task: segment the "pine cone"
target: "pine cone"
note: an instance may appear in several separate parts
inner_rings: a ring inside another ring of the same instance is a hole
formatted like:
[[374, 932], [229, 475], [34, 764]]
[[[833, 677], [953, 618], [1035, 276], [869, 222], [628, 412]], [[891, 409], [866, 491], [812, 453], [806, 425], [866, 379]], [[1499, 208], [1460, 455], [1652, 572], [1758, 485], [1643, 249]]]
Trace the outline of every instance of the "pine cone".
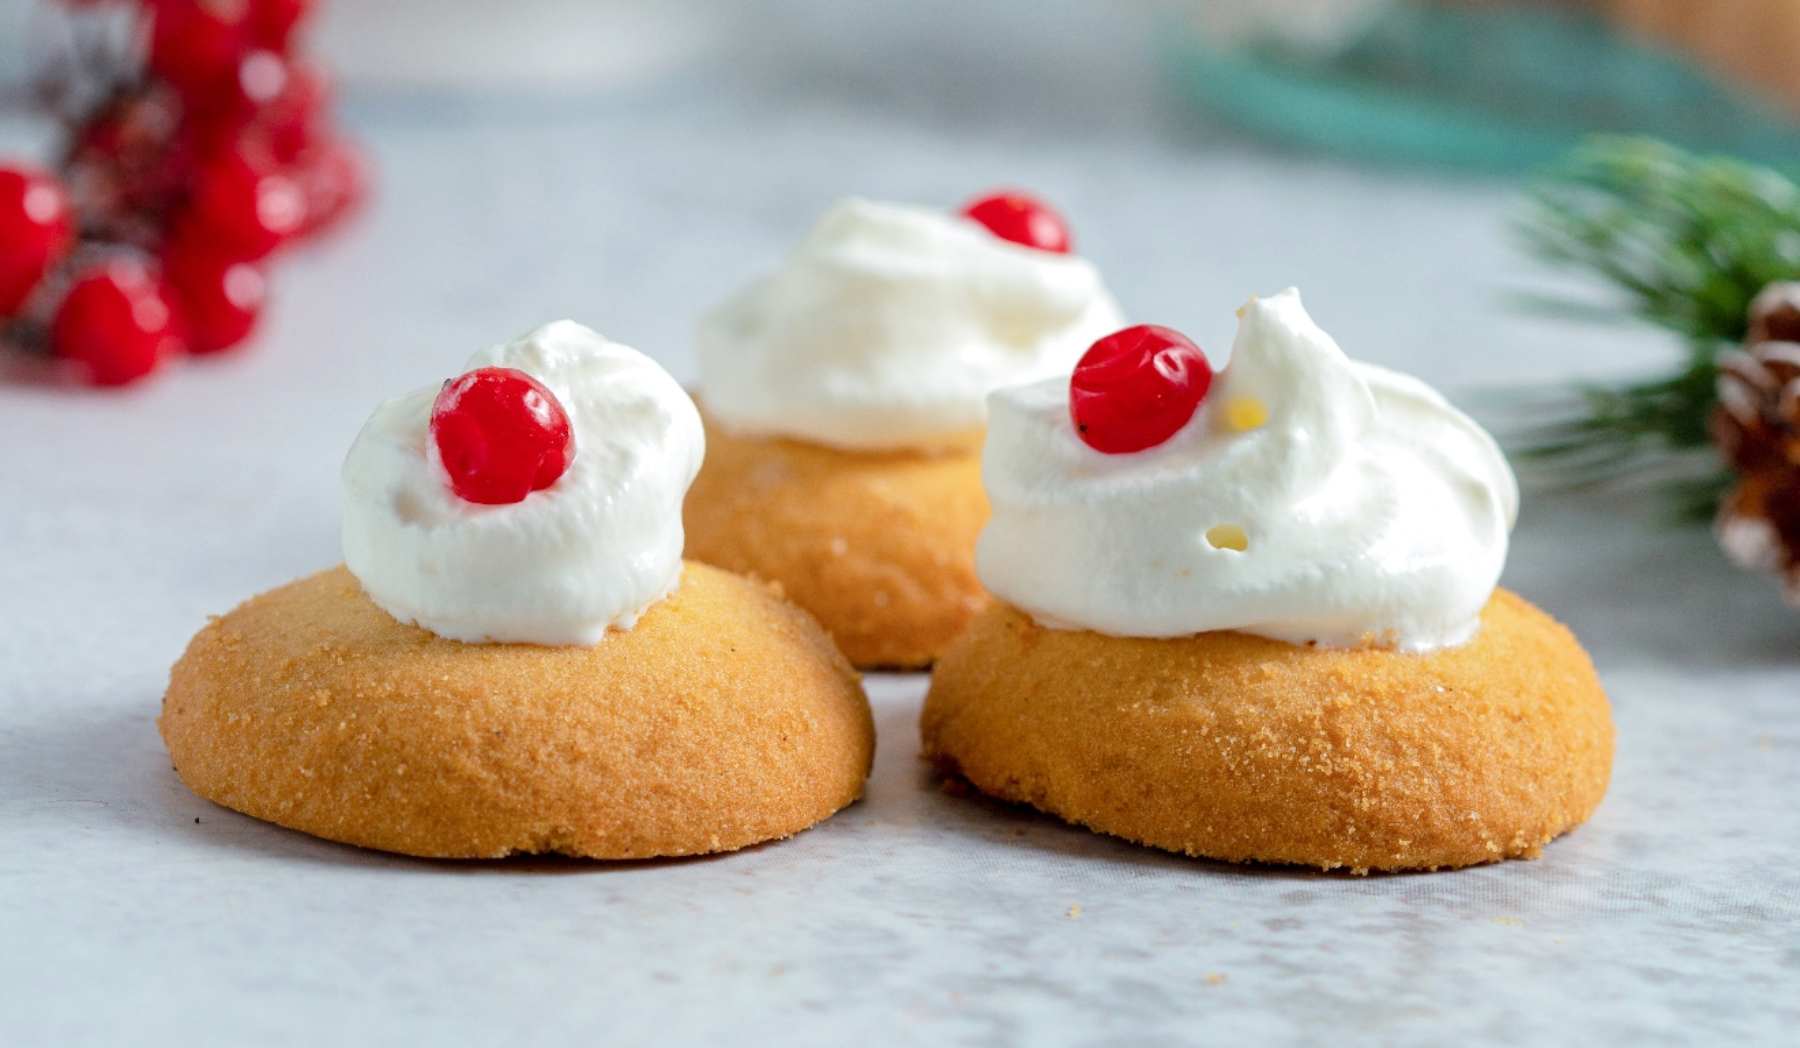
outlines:
[[1720, 354], [1717, 407], [1710, 422], [1713, 439], [1738, 477], [1738, 483], [1722, 502], [1715, 525], [1719, 541], [1726, 553], [1742, 567], [1781, 574], [1786, 601], [1800, 608], [1800, 283], [1776, 283], [1759, 294], [1750, 307], [1747, 349]]

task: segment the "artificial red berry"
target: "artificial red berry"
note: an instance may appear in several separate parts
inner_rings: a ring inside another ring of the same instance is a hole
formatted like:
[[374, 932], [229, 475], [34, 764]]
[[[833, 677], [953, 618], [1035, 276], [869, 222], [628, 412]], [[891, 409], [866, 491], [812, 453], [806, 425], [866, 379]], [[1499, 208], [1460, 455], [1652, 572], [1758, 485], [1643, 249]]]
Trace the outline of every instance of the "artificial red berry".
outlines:
[[237, 58], [230, 70], [205, 97], [190, 99], [188, 109], [192, 118], [216, 128], [221, 125], [227, 131], [241, 127], [258, 117], [287, 91], [290, 77], [289, 65], [281, 55], [271, 50], [259, 48], [246, 51]]
[[963, 214], [985, 226], [997, 237], [1018, 244], [1054, 253], [1068, 253], [1071, 249], [1071, 239], [1067, 224], [1059, 214], [1043, 202], [1025, 193], [1007, 191], [993, 193], [974, 200], [963, 208]]
[[285, 52], [296, 28], [310, 14], [314, 4], [313, 0], [253, 0], [250, 22], [250, 34], [258, 46]]
[[188, 195], [195, 181], [203, 154], [201, 144], [192, 136], [185, 134], [174, 134], [147, 151], [139, 153], [127, 172], [127, 195], [142, 211], [154, 215], [166, 214]]
[[490, 367], [472, 371], [446, 382], [435, 400], [429, 428], [454, 492], [465, 500], [481, 504], [507, 504], [521, 502], [530, 492], [551, 486], [568, 468], [575, 453], [572, 430], [567, 414], [552, 392], [531, 376], [517, 369]]
[[144, 155], [161, 151], [176, 137], [181, 121], [181, 102], [170, 90], [152, 86], [139, 91], [119, 95], [93, 111], [74, 129], [68, 155], [74, 158], [105, 162], [125, 167], [136, 167]]
[[75, 281], [58, 309], [51, 326], [51, 345], [57, 355], [81, 365], [88, 380], [96, 385], [111, 386], [129, 384], [151, 373], [166, 357], [181, 350], [176, 315], [155, 274], [138, 263], [115, 260], [90, 269]]
[[195, 169], [194, 141], [182, 118], [182, 105], [174, 91], [158, 83], [117, 96], [89, 115], [73, 132], [62, 168], [85, 233], [90, 239], [142, 243], [156, 239], [145, 231], [187, 194]]
[[1070, 381], [1070, 414], [1079, 437], [1092, 448], [1110, 455], [1137, 452], [1163, 443], [1188, 423], [1208, 392], [1214, 373], [1199, 347], [1178, 331], [1155, 325], [1137, 325], [1096, 340], [1076, 365]]
[[368, 177], [364, 160], [354, 144], [342, 137], [331, 137], [322, 141], [303, 158], [297, 176], [305, 197], [306, 224], [301, 231], [303, 235], [311, 235], [347, 216], [363, 201], [368, 191]]
[[195, 354], [215, 353], [236, 346], [251, 335], [263, 309], [267, 286], [265, 277], [256, 265], [232, 257], [195, 238], [179, 238], [170, 244], [163, 263], [168, 283], [182, 311], [188, 349]]
[[17, 313], [50, 267], [66, 253], [73, 240], [74, 227], [68, 194], [53, 176], [28, 168], [0, 167], [0, 318]]
[[201, 172], [194, 201], [195, 219], [242, 259], [260, 259], [297, 233], [305, 223], [305, 198], [299, 185], [285, 174], [252, 160], [245, 149], [233, 149], [212, 160]]
[[330, 82], [319, 69], [303, 61], [286, 64], [284, 89], [258, 114], [258, 121], [267, 139], [269, 150], [274, 160], [283, 164], [294, 164], [309, 150], [320, 143], [328, 134], [326, 115], [330, 101]]
[[190, 99], [202, 100], [216, 85], [230, 75], [250, 43], [249, 26], [251, 0], [158, 0], [153, 6], [149, 69], [170, 83]]

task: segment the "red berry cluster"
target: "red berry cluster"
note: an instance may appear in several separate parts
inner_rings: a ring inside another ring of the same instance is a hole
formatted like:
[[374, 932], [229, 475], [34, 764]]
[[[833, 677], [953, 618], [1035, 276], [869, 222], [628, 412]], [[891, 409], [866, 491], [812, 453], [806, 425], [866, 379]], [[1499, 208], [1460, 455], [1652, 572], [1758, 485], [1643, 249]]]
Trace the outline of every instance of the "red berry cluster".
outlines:
[[358, 150], [331, 124], [328, 81], [298, 52], [296, 31], [315, 8], [315, 0], [62, 0], [73, 11], [73, 20], [125, 13], [136, 28], [135, 44], [114, 69], [81, 71], [107, 82], [97, 101], [68, 116], [69, 134], [56, 174], [13, 163], [0, 166], [0, 328], [6, 341], [72, 361], [94, 385], [121, 385], [139, 380], [178, 353], [213, 354], [240, 344], [252, 333], [264, 303], [266, 262], [279, 250], [326, 228], [348, 213], [365, 194], [365, 174]]

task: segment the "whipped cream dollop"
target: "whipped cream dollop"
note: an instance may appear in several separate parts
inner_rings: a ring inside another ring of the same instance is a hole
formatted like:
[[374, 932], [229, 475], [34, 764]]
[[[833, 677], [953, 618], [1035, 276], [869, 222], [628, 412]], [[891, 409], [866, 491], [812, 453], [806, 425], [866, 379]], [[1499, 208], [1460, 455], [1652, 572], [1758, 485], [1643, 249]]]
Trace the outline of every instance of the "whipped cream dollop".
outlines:
[[989, 590], [1050, 626], [1140, 637], [1167, 637], [1232, 629], [1292, 642], [1344, 646], [1376, 645], [1420, 652], [1470, 640], [1501, 573], [1518, 504], [1518, 486], [1505, 459], [1488, 433], [1418, 379], [1350, 359], [1307, 315], [1295, 289], [1246, 305], [1230, 360], [1192, 420], [1164, 444], [1129, 455], [1105, 455], [1083, 444], [1070, 423], [1066, 378], [1002, 390], [994, 395], [982, 470], [994, 513], [978, 545], [978, 575]]
[[480, 505], [454, 494], [428, 429], [437, 386], [380, 404], [357, 437], [344, 464], [342, 541], [346, 563], [373, 601], [396, 618], [458, 641], [582, 645], [598, 644], [609, 628], [629, 629], [646, 609], [672, 592], [680, 579], [684, 539], [680, 506], [701, 462], [705, 444], [697, 409], [678, 383], [652, 359], [566, 319], [473, 355], [467, 369], [497, 366], [528, 372], [556, 396], [570, 419], [575, 449], [569, 468], [555, 483], [511, 505]]
[[702, 318], [697, 343], [702, 388], [709, 413], [729, 429], [752, 435], [785, 436], [851, 450], [933, 449], [972, 445], [986, 422], [986, 394], [1000, 385], [1067, 373], [1092, 340], [1122, 325], [1119, 310], [1093, 265], [1079, 257], [1034, 249], [1004, 241], [964, 215], [850, 198], [833, 206], [774, 274], [754, 282]]

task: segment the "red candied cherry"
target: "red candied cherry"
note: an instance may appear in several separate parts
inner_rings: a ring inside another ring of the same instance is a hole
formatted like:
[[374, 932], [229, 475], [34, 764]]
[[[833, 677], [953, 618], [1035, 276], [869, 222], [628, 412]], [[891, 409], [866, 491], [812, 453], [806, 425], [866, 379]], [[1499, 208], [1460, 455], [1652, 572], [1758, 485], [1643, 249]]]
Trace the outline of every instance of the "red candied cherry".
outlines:
[[68, 250], [73, 240], [74, 228], [68, 194], [58, 181], [50, 175], [32, 169], [9, 167], [0, 169], [0, 318], [16, 313], [52, 265]]
[[202, 99], [218, 82], [229, 76], [248, 45], [252, 0], [161, 0], [151, 5], [153, 11], [149, 62], [150, 70], [177, 87], [186, 97]]
[[1188, 423], [1206, 396], [1212, 382], [1213, 370], [1198, 346], [1176, 330], [1156, 325], [1137, 325], [1096, 340], [1076, 365], [1070, 383], [1070, 414], [1079, 437], [1092, 448], [1107, 454], [1132, 453], [1162, 444]]
[[252, 160], [245, 150], [237, 148], [215, 158], [202, 169], [194, 201], [195, 215], [198, 222], [243, 259], [259, 259], [296, 234], [305, 225], [305, 197], [298, 183], [278, 171]]
[[431, 433], [454, 492], [467, 501], [487, 505], [518, 503], [532, 492], [551, 486], [568, 468], [575, 453], [571, 424], [565, 411], [553, 393], [530, 375], [512, 368], [486, 367], [447, 381], [435, 400], [430, 423]]
[[77, 278], [59, 307], [52, 322], [50, 337], [55, 354], [80, 364], [88, 380], [99, 386], [127, 385], [149, 374], [167, 357], [180, 351], [177, 316], [157, 276], [144, 265], [116, 259], [88, 270]]
[[1042, 201], [1023, 192], [1005, 191], [990, 194], [973, 201], [964, 207], [963, 214], [985, 226], [997, 237], [1018, 244], [1054, 253], [1068, 253], [1072, 246], [1068, 225], [1057, 212]]
[[190, 236], [176, 238], [166, 249], [164, 267], [170, 287], [181, 308], [189, 350], [197, 355], [224, 351], [244, 341], [253, 332], [265, 303], [267, 284], [263, 273], [255, 264], [239, 260], [203, 240]]

